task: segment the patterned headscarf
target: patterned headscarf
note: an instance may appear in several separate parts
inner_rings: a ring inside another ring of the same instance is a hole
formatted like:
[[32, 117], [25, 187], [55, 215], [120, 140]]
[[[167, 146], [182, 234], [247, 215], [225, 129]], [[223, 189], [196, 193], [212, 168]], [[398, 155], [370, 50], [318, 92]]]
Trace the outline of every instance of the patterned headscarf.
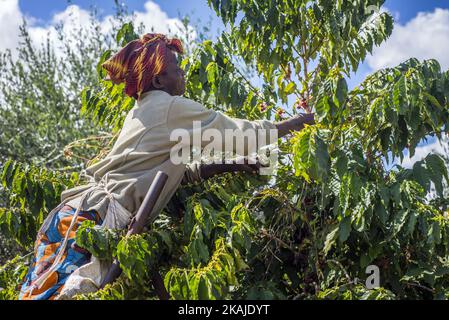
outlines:
[[177, 39], [168, 39], [165, 35], [149, 33], [144, 35], [141, 39], [131, 41], [116, 54], [103, 63], [102, 67], [106, 69], [110, 79], [116, 84], [125, 83], [125, 94], [138, 100], [141, 94], [149, 89], [153, 78], [163, 72], [167, 65], [168, 50], [172, 50], [181, 54], [183, 53], [183, 49], [181, 41]]

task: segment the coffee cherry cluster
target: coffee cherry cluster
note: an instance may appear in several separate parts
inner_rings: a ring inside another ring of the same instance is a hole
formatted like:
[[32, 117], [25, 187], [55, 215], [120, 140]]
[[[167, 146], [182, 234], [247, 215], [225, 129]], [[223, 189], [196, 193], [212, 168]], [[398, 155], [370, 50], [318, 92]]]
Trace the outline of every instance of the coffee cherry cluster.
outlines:
[[302, 98], [298, 103], [297, 101], [296, 107], [298, 110], [302, 109], [307, 110], [308, 108], [308, 104], [306, 99]]
[[265, 112], [266, 111], [268, 106], [267, 103], [263, 102], [259, 104], [259, 109], [261, 112]]
[[276, 112], [276, 114], [280, 117], [281, 117], [285, 114], [285, 110], [281, 108], [278, 108]]

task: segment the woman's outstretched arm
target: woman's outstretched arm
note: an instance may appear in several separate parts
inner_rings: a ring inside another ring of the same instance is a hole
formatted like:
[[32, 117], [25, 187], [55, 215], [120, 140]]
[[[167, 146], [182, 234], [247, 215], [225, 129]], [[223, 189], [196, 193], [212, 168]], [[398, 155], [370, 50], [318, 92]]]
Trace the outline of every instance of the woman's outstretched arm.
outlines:
[[238, 172], [257, 173], [262, 166], [258, 159], [254, 159], [251, 164], [247, 157], [241, 157], [236, 159], [233, 163], [199, 163], [191, 164], [186, 166], [186, 171], [183, 179], [181, 183], [186, 184], [198, 182], [208, 179], [217, 175], [229, 172]]
[[[223, 173], [232, 172], [241, 172], [256, 173], [260, 170], [261, 165], [258, 159], [250, 164], [247, 157], [243, 157], [244, 161], [235, 161], [232, 163], [217, 163], [205, 164], [203, 163], [192, 166], [187, 166], [187, 170], [182, 183], [185, 184], [204, 180]], [[314, 113], [307, 114], [303, 113], [286, 120], [274, 123], [278, 131], [278, 137], [282, 137], [295, 131], [299, 131], [303, 129], [305, 124], [311, 125], [315, 124]]]
[[315, 124], [314, 113], [308, 113], [310, 114], [302, 113], [288, 119], [280, 122], [276, 122], [275, 124], [278, 130], [278, 137], [282, 137], [294, 131], [299, 131], [303, 129], [304, 128], [304, 124], [308, 124], [311, 125]]

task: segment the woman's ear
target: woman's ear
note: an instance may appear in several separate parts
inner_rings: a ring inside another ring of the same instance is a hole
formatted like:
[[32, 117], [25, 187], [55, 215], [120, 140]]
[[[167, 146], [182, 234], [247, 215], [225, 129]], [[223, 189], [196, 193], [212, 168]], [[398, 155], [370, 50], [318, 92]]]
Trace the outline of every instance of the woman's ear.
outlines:
[[155, 76], [154, 76], [152, 80], [152, 86], [156, 89], [161, 89], [165, 86], [161, 83], [161, 80], [159, 76], [159, 75]]

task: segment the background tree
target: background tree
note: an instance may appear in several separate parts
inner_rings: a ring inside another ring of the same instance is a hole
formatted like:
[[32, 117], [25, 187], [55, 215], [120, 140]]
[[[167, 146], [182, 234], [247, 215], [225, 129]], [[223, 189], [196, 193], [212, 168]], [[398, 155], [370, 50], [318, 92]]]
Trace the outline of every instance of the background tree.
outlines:
[[[187, 72], [187, 96], [233, 116], [272, 119], [299, 112], [316, 112], [318, 123], [279, 143], [280, 165], [273, 179], [243, 175], [224, 175], [200, 184], [181, 187], [147, 234], [124, 238], [120, 232], [102, 230], [87, 223], [78, 231], [77, 242], [102, 259], [118, 258], [124, 272], [117, 282], [96, 293], [78, 297], [93, 299], [154, 298], [148, 276], [157, 268], [164, 274], [166, 286], [173, 298], [198, 299], [231, 298], [364, 299], [415, 298], [448, 298], [448, 231], [447, 202], [444, 197], [448, 175], [444, 160], [432, 153], [409, 169], [398, 166], [388, 172], [382, 163], [389, 156], [401, 158], [406, 147], [412, 156], [418, 143], [428, 135], [442, 139], [446, 134], [449, 115], [449, 71], [442, 71], [436, 60], [419, 61], [413, 58], [396, 67], [380, 70], [367, 77], [358, 87], [350, 91], [346, 81], [375, 46], [386, 40], [392, 32], [393, 18], [387, 13], [374, 13], [366, 8], [381, 7], [383, 0], [277, 0], [273, 1], [209, 0], [210, 5], [230, 28], [214, 41], [203, 41], [183, 62]], [[27, 224], [16, 224], [16, 219], [39, 221], [52, 206], [35, 195], [41, 190], [56, 200], [63, 185], [68, 187], [79, 183], [77, 173], [46, 171], [9, 161], [3, 166], [2, 183], [13, 195], [9, 206], [0, 213], [0, 225], [22, 243], [30, 243], [33, 229]], [[122, 87], [101, 80], [104, 73], [99, 69], [99, 83], [84, 89], [82, 95], [83, 113], [97, 125], [108, 125], [117, 130], [132, 102], [122, 94]], [[368, 264], [380, 267], [380, 288], [370, 290], [364, 286], [365, 271]], [[131, 23], [125, 23], [115, 38], [120, 46], [138, 36]], [[242, 70], [242, 65], [255, 71], [264, 83], [256, 87]], [[9, 297], [14, 296], [14, 280], [9, 268], [8, 275], [2, 283]], [[425, 198], [433, 185], [437, 194], [430, 202]], [[105, 51], [99, 62], [104, 61], [111, 52]], [[292, 109], [289, 102], [296, 101]]]

